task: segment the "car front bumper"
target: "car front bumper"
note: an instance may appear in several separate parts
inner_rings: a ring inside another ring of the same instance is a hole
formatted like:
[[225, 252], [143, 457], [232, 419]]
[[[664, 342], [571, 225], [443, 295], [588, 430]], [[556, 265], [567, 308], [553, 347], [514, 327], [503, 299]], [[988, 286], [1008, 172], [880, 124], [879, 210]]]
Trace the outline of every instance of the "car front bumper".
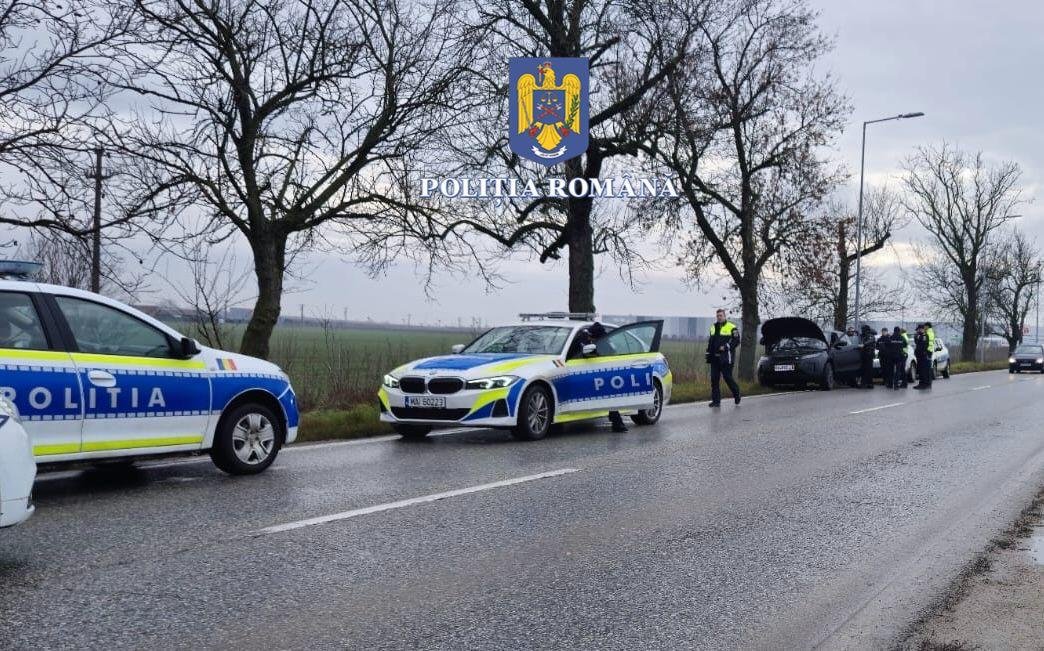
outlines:
[[[378, 393], [380, 420], [387, 423], [420, 424], [434, 427], [461, 426], [486, 427], [513, 427], [516, 423], [516, 411], [518, 400], [525, 382], [520, 380], [508, 387], [485, 390], [464, 390], [451, 394], [442, 395], [420, 394], [407, 394], [396, 388], [382, 387]], [[407, 397], [445, 398], [445, 407], [432, 408], [407, 406]]]
[[1016, 360], [1016, 363], [1009, 363], [1009, 371], [1039, 371], [1044, 370], [1044, 363], [1039, 363], [1034, 360]]

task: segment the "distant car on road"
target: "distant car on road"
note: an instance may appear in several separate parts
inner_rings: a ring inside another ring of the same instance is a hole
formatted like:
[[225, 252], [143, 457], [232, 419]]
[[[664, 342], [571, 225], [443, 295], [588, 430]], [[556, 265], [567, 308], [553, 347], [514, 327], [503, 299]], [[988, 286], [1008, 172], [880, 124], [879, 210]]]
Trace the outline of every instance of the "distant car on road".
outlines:
[[1036, 371], [1044, 374], [1044, 346], [1037, 344], [1022, 344], [1017, 347], [1009, 358], [1009, 373], [1020, 373], [1024, 371]]
[[592, 314], [547, 313], [521, 316], [519, 322], [492, 328], [467, 345], [454, 346], [453, 354], [416, 360], [387, 373], [378, 394], [381, 421], [389, 423], [406, 439], [424, 439], [436, 427], [508, 428], [517, 439], [532, 440], [543, 438], [554, 424], [601, 418], [616, 410], [642, 425], [656, 424], [672, 392], [672, 375], [666, 360], [659, 350], [663, 321], [647, 321], [619, 327], [603, 324], [608, 334], [588, 342], [587, 331], [594, 323]]
[[271, 465], [282, 445], [295, 441], [299, 421], [296, 398], [286, 374], [271, 362], [204, 347], [145, 314], [110, 298], [75, 289], [15, 280], [0, 280], [0, 387], [0, 392], [15, 404], [32, 441], [37, 464], [87, 461], [208, 451], [216, 466], [232, 474], [254, 474]]
[[761, 342], [765, 349], [765, 354], [758, 362], [758, 381], [763, 386], [770, 387], [784, 385], [803, 387], [808, 384], [816, 384], [824, 390], [831, 390], [839, 380], [854, 385], [860, 371], [860, 343], [857, 337], [849, 337], [839, 331], [825, 331], [812, 321], [801, 317], [781, 317], [766, 321], [761, 328], [762, 335]]
[[16, 525], [28, 519], [34, 511], [31, 496], [32, 488], [36, 474], [36, 467], [33, 457], [30, 439], [23, 427], [16, 407], [7, 399], [0, 395], [0, 528]]

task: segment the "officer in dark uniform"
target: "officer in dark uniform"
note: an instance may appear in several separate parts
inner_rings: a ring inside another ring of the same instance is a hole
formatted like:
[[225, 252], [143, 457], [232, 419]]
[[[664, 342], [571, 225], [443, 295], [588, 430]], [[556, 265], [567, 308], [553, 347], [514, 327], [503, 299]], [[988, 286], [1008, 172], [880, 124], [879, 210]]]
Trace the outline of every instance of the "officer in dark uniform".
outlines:
[[861, 362], [862, 388], [867, 389], [874, 389], [873, 376], [873, 366], [874, 352], [876, 348], [876, 338], [873, 329], [864, 324], [861, 330]]
[[[582, 329], [578, 335], [577, 339], [581, 339], [582, 335], [586, 335], [586, 341], [583, 343], [592, 343], [598, 346], [598, 341], [609, 334], [600, 322], [595, 322], [586, 328]], [[627, 432], [628, 430], [619, 411], [610, 411], [608, 416], [611, 423], [613, 432]]]
[[892, 346], [891, 335], [887, 328], [882, 328], [881, 333], [876, 342], [877, 352], [882, 380], [884, 385], [889, 388], [893, 387], [894, 365], [894, 356]]
[[931, 388], [932, 379], [931, 376], [931, 361], [929, 343], [929, 337], [923, 324], [917, 326], [914, 338], [914, 352], [917, 365], [917, 372], [919, 383], [913, 387], [916, 389], [927, 389]]
[[893, 365], [892, 388], [897, 389], [906, 387], [906, 358], [907, 360], [906, 342], [904, 338], [904, 334], [897, 325], [890, 336], [890, 342], [893, 359]]
[[716, 321], [710, 329], [706, 360], [711, 365], [711, 381], [712, 399], [708, 406], [713, 407], [720, 407], [721, 394], [720, 381], [724, 379], [733, 396], [735, 404], [740, 404], [741, 399], [740, 390], [732, 375], [736, 352], [738, 348], [740, 340], [738, 328], [726, 319], [726, 312], [719, 308], [716, 312]]
[[911, 340], [906, 328], [897, 327], [901, 341], [901, 346], [898, 366], [901, 379], [901, 388], [908, 388], [907, 364], [909, 357], [912, 353]]

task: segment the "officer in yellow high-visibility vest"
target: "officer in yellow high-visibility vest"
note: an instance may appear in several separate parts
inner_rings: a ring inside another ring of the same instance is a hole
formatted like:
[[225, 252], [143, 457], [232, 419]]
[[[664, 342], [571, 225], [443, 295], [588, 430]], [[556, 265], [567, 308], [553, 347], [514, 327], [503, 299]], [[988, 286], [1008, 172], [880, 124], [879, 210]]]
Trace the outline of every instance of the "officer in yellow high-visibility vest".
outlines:
[[925, 333], [928, 339], [928, 354], [930, 374], [929, 384], [934, 379], [935, 369], [934, 363], [931, 363], [934, 358], [934, 354], [936, 345], [936, 336], [933, 328], [931, 322], [925, 322]]
[[711, 365], [711, 384], [712, 396], [709, 407], [719, 407], [721, 398], [720, 381], [724, 379], [732, 394], [735, 404], [740, 404], [741, 398], [739, 388], [732, 374], [736, 353], [740, 340], [738, 328], [726, 319], [725, 310], [719, 308], [716, 312], [716, 321], [710, 329], [706, 360]]

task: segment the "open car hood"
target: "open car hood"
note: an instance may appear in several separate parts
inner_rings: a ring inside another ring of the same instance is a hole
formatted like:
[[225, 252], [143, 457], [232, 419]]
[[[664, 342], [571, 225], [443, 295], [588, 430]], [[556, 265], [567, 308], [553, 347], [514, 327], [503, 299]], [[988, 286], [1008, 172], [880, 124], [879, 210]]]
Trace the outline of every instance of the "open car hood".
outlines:
[[770, 349], [782, 339], [789, 337], [803, 337], [816, 339], [828, 343], [825, 335], [822, 329], [812, 321], [801, 317], [783, 317], [768, 320], [761, 325], [762, 341], [766, 349]]

